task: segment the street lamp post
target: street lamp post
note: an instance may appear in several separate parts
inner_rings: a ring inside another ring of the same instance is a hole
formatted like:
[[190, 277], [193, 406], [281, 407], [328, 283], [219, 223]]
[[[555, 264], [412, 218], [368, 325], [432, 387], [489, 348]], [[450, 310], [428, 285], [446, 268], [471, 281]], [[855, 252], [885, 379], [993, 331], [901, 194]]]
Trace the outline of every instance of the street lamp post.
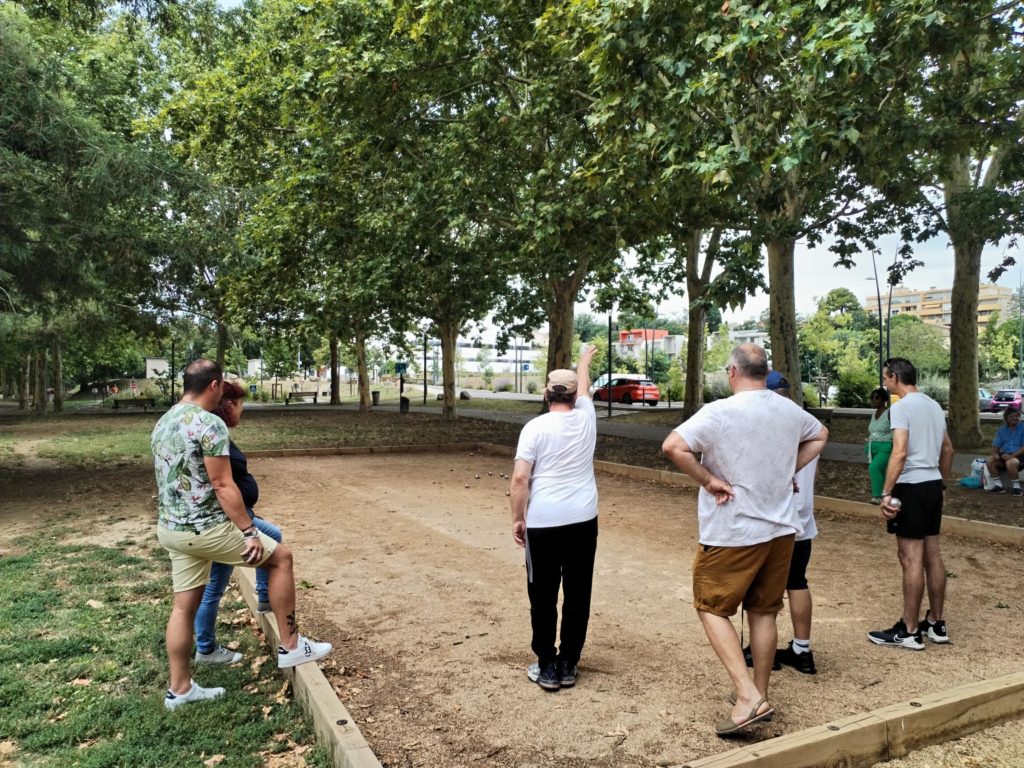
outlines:
[[[876, 263], [873, 251], [872, 254], [872, 262], [876, 292], [878, 316], [878, 367], [879, 387], [883, 387], [883, 380], [882, 376], [883, 368], [883, 354], [884, 350], [883, 343], [883, 328], [881, 296]], [[867, 278], [869, 281], [873, 278]]]
[[608, 380], [606, 384], [608, 396], [608, 416], [612, 417], [612, 409], [611, 394], [612, 390], [611, 386], [613, 362], [613, 352], [612, 321], [612, 310], [610, 307], [608, 317]]
[[1018, 388], [1024, 387], [1022, 384], [1024, 377], [1022, 377], [1022, 362], [1024, 362], [1024, 328], [1021, 323], [1022, 313], [1022, 295], [1024, 295], [1024, 281], [1019, 271], [1019, 281], [1017, 302], [1018, 304], [1018, 322], [1019, 344], [1018, 369]]
[[[880, 286], [874, 252], [872, 252], [872, 264], [874, 277], [865, 278], [869, 281], [874, 280], [876, 289], [876, 296], [878, 304], [879, 361], [879, 386], [882, 387], [882, 373], [884, 361], [892, 357], [890, 344], [891, 334], [891, 309], [893, 286], [891, 275], [888, 281], [889, 286], [884, 323], [884, 358], [883, 354], [883, 322]], [[898, 252], [893, 263], [895, 267]]]

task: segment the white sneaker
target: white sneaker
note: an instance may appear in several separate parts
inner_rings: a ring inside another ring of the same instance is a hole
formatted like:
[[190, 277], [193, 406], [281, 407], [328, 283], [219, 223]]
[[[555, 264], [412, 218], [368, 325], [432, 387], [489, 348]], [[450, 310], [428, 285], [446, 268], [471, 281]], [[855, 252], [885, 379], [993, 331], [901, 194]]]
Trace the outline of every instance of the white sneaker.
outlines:
[[187, 693], [181, 694], [175, 694], [168, 688], [164, 700], [164, 705], [168, 710], [173, 710], [185, 704], [193, 702], [216, 699], [225, 694], [225, 689], [221, 687], [203, 688], [191, 680], [191, 687]]
[[312, 641], [300, 634], [298, 638], [298, 643], [296, 648], [292, 650], [286, 650], [283, 646], [279, 646], [278, 653], [278, 668], [284, 668], [294, 667], [309, 662], [315, 661], [327, 655], [332, 649], [332, 644], [325, 642], [318, 642]]
[[242, 653], [235, 652], [228, 649], [222, 645], [218, 645], [214, 650], [209, 653], [202, 653], [197, 650], [195, 657], [195, 661], [199, 663], [210, 664], [233, 664], [241, 661], [243, 657]]

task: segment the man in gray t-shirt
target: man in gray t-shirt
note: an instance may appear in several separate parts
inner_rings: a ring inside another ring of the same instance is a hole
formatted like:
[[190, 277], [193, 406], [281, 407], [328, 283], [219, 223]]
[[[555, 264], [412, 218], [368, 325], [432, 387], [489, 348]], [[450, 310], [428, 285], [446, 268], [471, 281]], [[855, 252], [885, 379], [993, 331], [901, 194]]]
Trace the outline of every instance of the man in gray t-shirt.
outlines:
[[[945, 416], [940, 406], [916, 388], [917, 369], [905, 358], [891, 358], [883, 366], [883, 384], [890, 393], [900, 396], [889, 412], [894, 440], [881, 498], [881, 508], [888, 532], [896, 535], [899, 561], [903, 571], [903, 615], [891, 629], [868, 632], [869, 640], [876, 644], [924, 650], [923, 636], [938, 644], [949, 640], [943, 615], [946, 578], [939, 542], [945, 483], [951, 469], [953, 449], [946, 431]], [[919, 620], [921, 603], [926, 585], [930, 606], [924, 618]]]

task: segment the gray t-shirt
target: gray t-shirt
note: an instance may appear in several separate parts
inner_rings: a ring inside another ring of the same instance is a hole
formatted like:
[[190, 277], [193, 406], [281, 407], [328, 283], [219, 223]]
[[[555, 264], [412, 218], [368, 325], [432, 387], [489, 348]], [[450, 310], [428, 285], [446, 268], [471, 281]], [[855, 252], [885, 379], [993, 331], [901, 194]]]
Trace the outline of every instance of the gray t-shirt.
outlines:
[[939, 469], [939, 459], [946, 429], [945, 416], [940, 406], [934, 400], [920, 392], [911, 392], [892, 405], [890, 412], [890, 423], [894, 431], [900, 429], [908, 430], [908, 440], [906, 461], [897, 482], [904, 483], [918, 483], [941, 479], [941, 473]]

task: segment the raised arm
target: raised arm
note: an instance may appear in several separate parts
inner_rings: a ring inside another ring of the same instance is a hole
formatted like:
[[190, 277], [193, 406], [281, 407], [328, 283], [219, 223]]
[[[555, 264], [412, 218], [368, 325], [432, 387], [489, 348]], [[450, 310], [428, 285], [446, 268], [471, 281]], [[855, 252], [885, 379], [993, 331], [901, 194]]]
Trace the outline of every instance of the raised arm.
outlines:
[[577, 366], [577, 392], [582, 394], [588, 396], [591, 382], [589, 368], [596, 350], [595, 345], [587, 345], [581, 352]]

